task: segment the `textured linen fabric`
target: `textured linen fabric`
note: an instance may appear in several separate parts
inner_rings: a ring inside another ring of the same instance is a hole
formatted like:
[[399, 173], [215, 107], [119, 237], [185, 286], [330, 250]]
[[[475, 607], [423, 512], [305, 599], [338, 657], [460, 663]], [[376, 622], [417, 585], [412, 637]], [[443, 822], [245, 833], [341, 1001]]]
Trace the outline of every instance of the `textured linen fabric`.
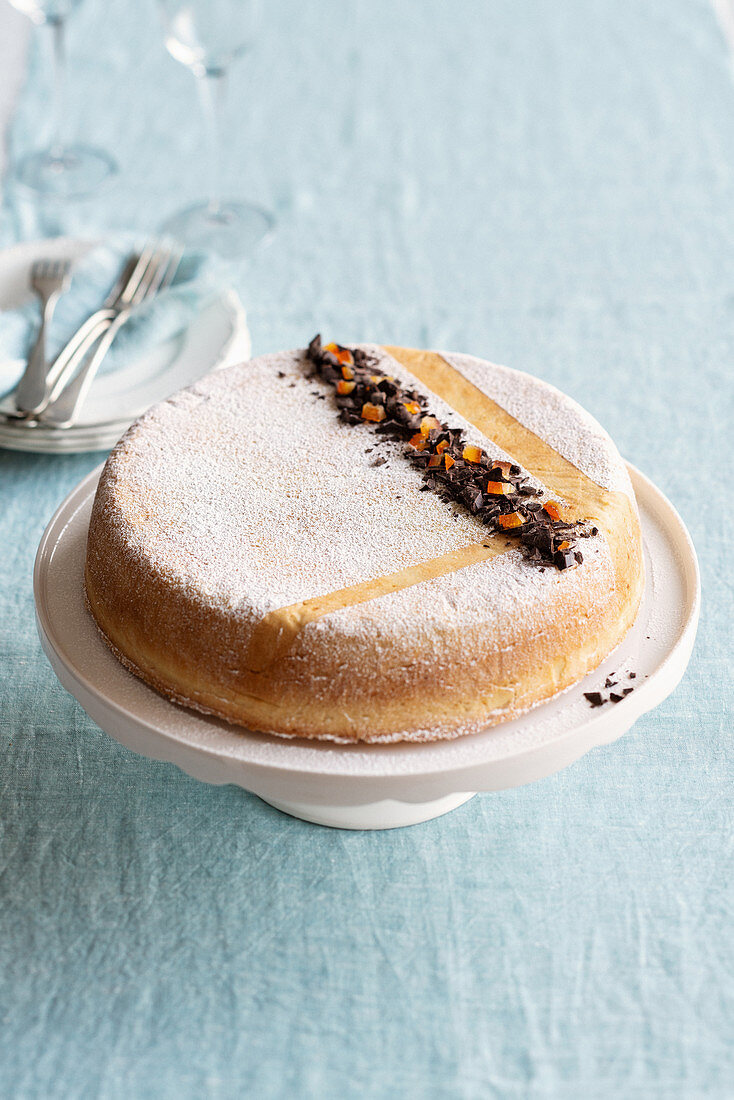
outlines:
[[[479, 796], [447, 817], [385, 834], [331, 831], [287, 818], [240, 789], [206, 787], [171, 767], [136, 757], [107, 738], [57, 683], [39, 647], [33, 621], [31, 570], [37, 540], [58, 502], [102, 456], [0, 455], [2, 746], [0, 769], [0, 1093], [10, 1097], [605, 1098], [729, 1098], [733, 1091], [730, 669], [732, 508], [728, 502], [734, 348], [734, 91], [724, 39], [705, 0], [493, 0], [297, 4], [271, 0], [255, 50], [233, 74], [227, 121], [227, 187], [275, 207], [280, 231], [271, 248], [236, 272], [258, 352], [303, 344], [319, 329], [330, 337], [467, 351], [534, 372], [572, 394], [604, 423], [624, 453], [671, 497], [695, 537], [704, 576], [703, 616], [693, 660], [680, 688], [622, 740], [529, 787]], [[63, 231], [148, 230], [205, 186], [192, 78], [164, 54], [153, 3], [89, 0], [74, 17], [69, 128], [112, 148], [122, 173], [108, 193], [61, 210], [34, 210], [7, 191], [0, 229], [5, 243], [52, 228]], [[40, 139], [47, 112], [41, 58], [35, 51], [11, 137], [16, 156]]]

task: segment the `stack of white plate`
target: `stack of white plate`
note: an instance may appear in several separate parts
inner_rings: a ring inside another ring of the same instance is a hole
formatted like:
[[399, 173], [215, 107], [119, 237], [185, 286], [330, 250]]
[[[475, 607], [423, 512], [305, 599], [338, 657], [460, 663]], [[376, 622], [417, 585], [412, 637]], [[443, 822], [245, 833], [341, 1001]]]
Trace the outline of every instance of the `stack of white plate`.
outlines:
[[[52, 453], [96, 451], [110, 448], [132, 422], [149, 407], [209, 372], [248, 359], [250, 354], [250, 340], [244, 307], [234, 291], [226, 290], [203, 309], [184, 332], [132, 360], [118, 370], [97, 375], [77, 423], [67, 430], [44, 427], [42, 423], [27, 423], [0, 414], [0, 447], [16, 450]], [[16, 308], [30, 297], [29, 281], [31, 263], [42, 258], [78, 260], [96, 242], [59, 238], [24, 243], [0, 252], [0, 310]], [[17, 360], [3, 360], [0, 347], [0, 394], [10, 392], [20, 376], [25, 365]]]

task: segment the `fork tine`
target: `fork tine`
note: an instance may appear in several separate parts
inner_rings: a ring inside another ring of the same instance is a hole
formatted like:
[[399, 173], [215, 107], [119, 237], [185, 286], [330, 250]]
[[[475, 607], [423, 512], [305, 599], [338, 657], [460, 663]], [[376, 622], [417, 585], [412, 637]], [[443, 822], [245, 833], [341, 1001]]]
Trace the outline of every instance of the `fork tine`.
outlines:
[[115, 307], [119, 302], [122, 294], [130, 280], [137, 266], [139, 257], [132, 253], [127, 258], [119, 272], [116, 280], [110, 290], [104, 303], [104, 307]]
[[40, 259], [33, 262], [31, 266], [31, 277], [37, 279], [45, 279], [60, 278], [67, 274], [71, 267], [71, 262], [67, 260]]
[[171, 257], [170, 249], [164, 247], [158, 250], [152, 255], [151, 260], [132, 298], [131, 305], [137, 305], [156, 292], [158, 286], [164, 274]]
[[170, 284], [174, 277], [180, 263], [182, 251], [177, 245], [168, 250], [167, 256], [161, 263], [157, 272], [148, 287], [144, 296], [146, 300], [165, 289]]
[[168, 287], [173, 281], [176, 275], [183, 256], [183, 248], [179, 246], [174, 246], [171, 251], [171, 256], [168, 268], [158, 289], [160, 291]]
[[141, 251], [138, 260], [127, 284], [120, 295], [120, 304], [127, 305], [133, 304], [141, 284], [145, 278], [156, 251], [156, 243], [150, 238]]

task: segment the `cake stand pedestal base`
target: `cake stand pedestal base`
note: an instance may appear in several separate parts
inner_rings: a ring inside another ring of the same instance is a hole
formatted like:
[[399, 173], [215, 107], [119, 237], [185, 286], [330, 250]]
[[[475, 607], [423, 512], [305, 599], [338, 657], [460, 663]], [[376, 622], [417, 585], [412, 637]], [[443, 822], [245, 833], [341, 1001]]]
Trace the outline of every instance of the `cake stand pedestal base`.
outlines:
[[293, 802], [285, 802], [273, 799], [261, 799], [274, 808], [291, 816], [313, 823], [334, 828], [357, 830], [386, 829], [397, 828], [421, 823], [443, 815], [459, 807], [474, 797], [475, 792], [458, 792], [424, 803], [411, 803], [388, 799], [368, 804], [352, 806], [330, 806]]

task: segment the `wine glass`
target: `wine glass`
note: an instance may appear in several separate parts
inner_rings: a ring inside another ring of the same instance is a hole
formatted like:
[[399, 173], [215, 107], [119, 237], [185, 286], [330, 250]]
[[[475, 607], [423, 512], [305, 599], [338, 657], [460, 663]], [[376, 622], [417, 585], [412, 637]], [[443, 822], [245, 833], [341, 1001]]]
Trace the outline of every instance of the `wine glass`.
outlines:
[[209, 196], [207, 201], [198, 203], [176, 214], [162, 226], [162, 231], [194, 250], [211, 250], [223, 256], [232, 257], [249, 253], [273, 231], [274, 217], [254, 203], [221, 197], [221, 112], [229, 66], [250, 48], [255, 35], [258, 12], [258, 0], [158, 0], [164, 28], [166, 48], [172, 56], [191, 70], [196, 79], [205, 127], [207, 160], [209, 168]]
[[93, 191], [117, 170], [116, 162], [105, 152], [87, 145], [66, 143], [62, 136], [64, 109], [64, 90], [66, 73], [65, 34], [67, 17], [81, 0], [9, 0], [15, 8], [29, 17], [34, 24], [48, 29], [52, 47], [53, 91], [51, 113], [51, 139], [48, 147], [28, 154], [14, 165], [12, 171], [17, 181], [34, 192], [47, 196], [63, 199], [83, 197]]

